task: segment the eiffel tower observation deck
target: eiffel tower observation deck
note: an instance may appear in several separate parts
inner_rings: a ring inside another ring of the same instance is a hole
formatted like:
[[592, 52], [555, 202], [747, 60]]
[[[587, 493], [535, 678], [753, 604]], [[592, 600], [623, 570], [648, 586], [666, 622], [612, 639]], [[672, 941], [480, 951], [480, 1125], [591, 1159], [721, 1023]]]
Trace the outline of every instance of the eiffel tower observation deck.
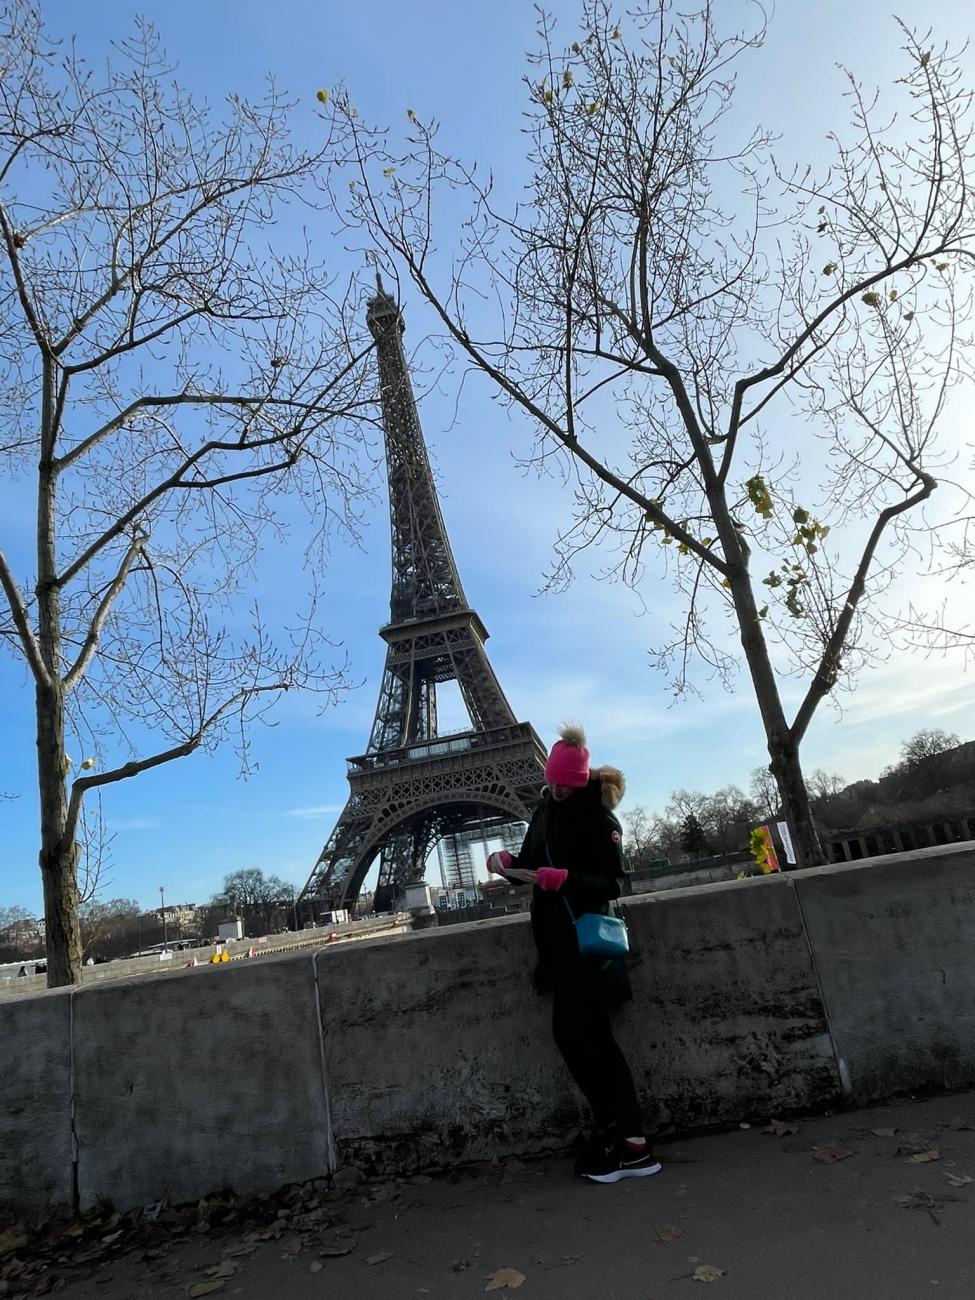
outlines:
[[[299, 898], [317, 912], [352, 906], [377, 855], [380, 861], [375, 905], [378, 911], [389, 907], [404, 885], [422, 879], [428, 856], [442, 839], [455, 856], [480, 840], [515, 844], [542, 787], [545, 749], [530, 723], [517, 721], [483, 648], [489, 633], [466, 597], [448, 539], [419, 420], [403, 344], [404, 320], [396, 301], [378, 281], [376, 296], [368, 302], [367, 322], [376, 341], [388, 479], [392, 543], [392, 586], [389, 622], [379, 630], [388, 648], [377, 707], [366, 752], [348, 760], [349, 798]], [[437, 728], [437, 686], [456, 681], [471, 723], [467, 730], [442, 735]]]

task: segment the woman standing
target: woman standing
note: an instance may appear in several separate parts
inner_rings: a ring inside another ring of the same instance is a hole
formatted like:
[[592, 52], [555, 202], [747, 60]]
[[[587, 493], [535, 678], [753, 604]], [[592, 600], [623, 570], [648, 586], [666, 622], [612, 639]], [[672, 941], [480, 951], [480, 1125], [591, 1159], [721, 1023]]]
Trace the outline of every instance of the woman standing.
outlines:
[[539, 991], [553, 993], [553, 1038], [575, 1081], [591, 1106], [594, 1135], [577, 1163], [575, 1173], [593, 1181], [607, 1183], [659, 1173], [661, 1167], [646, 1140], [632, 1076], [610, 1026], [610, 1011], [631, 996], [623, 957], [606, 958], [580, 955], [574, 918], [588, 912], [608, 914], [611, 902], [620, 896], [623, 876], [622, 835], [614, 810], [626, 789], [622, 774], [612, 767], [590, 768], [584, 732], [576, 725], [565, 725], [552, 748], [545, 769], [547, 786], [533, 815], [520, 854], [494, 853], [487, 859], [489, 872], [534, 882], [530, 921], [538, 954], [535, 982]]

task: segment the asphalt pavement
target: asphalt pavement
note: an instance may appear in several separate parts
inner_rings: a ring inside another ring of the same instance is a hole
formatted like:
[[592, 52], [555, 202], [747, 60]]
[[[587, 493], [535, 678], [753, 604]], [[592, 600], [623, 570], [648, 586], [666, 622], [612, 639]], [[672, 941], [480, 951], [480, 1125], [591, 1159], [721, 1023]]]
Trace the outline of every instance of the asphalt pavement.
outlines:
[[58, 1271], [53, 1283], [65, 1300], [167, 1300], [206, 1293], [249, 1300], [399, 1300], [420, 1295], [451, 1300], [488, 1294], [525, 1300], [679, 1300], [700, 1295], [718, 1300], [875, 1300], [975, 1300], [975, 1093], [963, 1093], [808, 1119], [781, 1115], [769, 1133], [764, 1123], [727, 1133], [664, 1141], [657, 1146], [665, 1168], [657, 1177], [605, 1186], [575, 1181], [568, 1157], [491, 1165], [419, 1179], [365, 1181], [341, 1191], [295, 1189], [288, 1209], [273, 1201], [224, 1222], [205, 1205], [196, 1224], [157, 1225], [151, 1246], [135, 1235], [123, 1256]]

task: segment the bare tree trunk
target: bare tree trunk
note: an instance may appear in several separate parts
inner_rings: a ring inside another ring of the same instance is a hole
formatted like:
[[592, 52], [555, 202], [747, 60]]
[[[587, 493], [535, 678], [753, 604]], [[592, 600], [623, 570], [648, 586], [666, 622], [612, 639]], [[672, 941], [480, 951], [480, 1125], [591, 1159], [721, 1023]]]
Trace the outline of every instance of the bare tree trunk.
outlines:
[[788, 735], [776, 744], [770, 739], [769, 746], [771, 765], [782, 801], [782, 811], [791, 833], [798, 866], [820, 865], [826, 861], [816, 828], [800, 763], [798, 748]]
[[48, 987], [57, 987], [78, 983], [81, 977], [82, 953], [78, 908], [77, 873], [77, 847], [73, 839], [64, 840], [68, 801], [65, 781], [63, 692], [59, 684], [52, 690], [40, 684], [37, 688], [37, 734], [41, 843], [39, 858], [44, 892]]
[[826, 861], [813, 819], [799, 758], [799, 750], [786, 719], [749, 577], [747, 547], [735, 529], [724, 501], [715, 495], [712, 499], [712, 509], [729, 565], [729, 582], [736, 610], [741, 642], [766, 734], [771, 769], [782, 801], [782, 811], [791, 833], [798, 867], [820, 865]]
[[82, 951], [78, 912], [77, 849], [73, 834], [66, 836], [68, 809], [64, 714], [65, 689], [61, 669], [61, 598], [57, 581], [56, 520], [57, 469], [55, 463], [56, 418], [53, 407], [55, 363], [48, 357], [44, 360], [41, 447], [38, 481], [37, 588], [38, 616], [38, 647], [50, 680], [36, 684], [37, 748], [41, 830], [40, 865], [44, 890], [48, 988], [80, 983]]

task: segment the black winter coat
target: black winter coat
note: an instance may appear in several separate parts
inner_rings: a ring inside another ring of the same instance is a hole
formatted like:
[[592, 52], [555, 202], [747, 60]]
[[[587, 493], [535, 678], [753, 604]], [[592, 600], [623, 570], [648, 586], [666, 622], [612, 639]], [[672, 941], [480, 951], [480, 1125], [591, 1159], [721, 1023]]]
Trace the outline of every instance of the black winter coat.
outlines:
[[564, 800], [554, 800], [546, 789], [532, 817], [522, 847], [513, 865], [531, 871], [546, 866], [568, 869], [569, 875], [561, 890], [553, 892], [534, 887], [531, 908], [532, 929], [539, 960], [535, 978], [536, 988], [549, 988], [554, 967], [579, 966], [576, 974], [608, 991], [615, 990], [617, 1001], [628, 996], [623, 959], [580, 958], [572, 917], [587, 912], [607, 913], [621, 893], [624, 873], [621, 824], [607, 804], [615, 805], [622, 793], [622, 776], [613, 769], [597, 769], [587, 785]]

